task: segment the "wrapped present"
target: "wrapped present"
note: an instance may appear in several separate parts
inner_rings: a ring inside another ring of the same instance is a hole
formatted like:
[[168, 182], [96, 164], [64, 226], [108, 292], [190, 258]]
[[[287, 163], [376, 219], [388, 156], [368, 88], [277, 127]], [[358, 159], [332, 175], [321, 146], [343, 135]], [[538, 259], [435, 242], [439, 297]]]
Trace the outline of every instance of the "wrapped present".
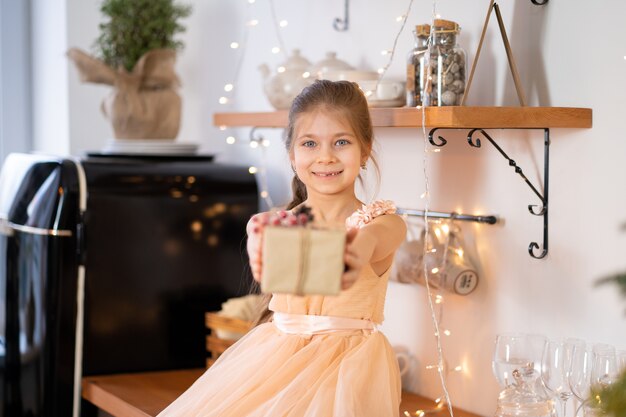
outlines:
[[346, 239], [346, 231], [342, 229], [318, 229], [307, 226], [286, 227], [278, 226], [267, 226], [264, 231], [263, 250], [263, 263], [261, 288], [264, 293], [284, 293], [300, 295], [338, 295], [341, 289], [341, 278], [344, 271], [344, 254]]

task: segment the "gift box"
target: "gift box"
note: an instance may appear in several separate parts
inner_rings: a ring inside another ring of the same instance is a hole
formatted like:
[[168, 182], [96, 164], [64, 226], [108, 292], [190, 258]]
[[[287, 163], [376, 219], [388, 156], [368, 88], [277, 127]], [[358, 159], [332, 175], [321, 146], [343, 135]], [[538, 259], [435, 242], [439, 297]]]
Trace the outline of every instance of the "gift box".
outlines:
[[266, 293], [284, 293], [300, 295], [338, 295], [341, 289], [341, 277], [344, 271], [344, 254], [346, 239], [346, 231], [342, 229], [317, 229], [309, 227], [295, 227], [267, 226], [264, 232], [262, 259], [263, 264], [261, 286], [262, 291]]

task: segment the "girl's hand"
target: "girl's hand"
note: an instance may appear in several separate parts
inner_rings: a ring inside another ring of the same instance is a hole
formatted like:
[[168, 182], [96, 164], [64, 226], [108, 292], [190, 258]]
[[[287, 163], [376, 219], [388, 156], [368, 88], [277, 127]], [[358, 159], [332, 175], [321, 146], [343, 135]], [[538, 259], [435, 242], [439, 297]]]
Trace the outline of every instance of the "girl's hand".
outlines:
[[248, 236], [247, 247], [251, 270], [253, 277], [257, 282], [261, 282], [262, 264], [262, 253], [264, 230], [267, 225], [287, 227], [296, 226], [303, 226], [310, 220], [309, 215], [304, 212], [296, 214], [283, 210], [273, 212], [265, 212], [254, 215], [249, 221], [246, 228]]
[[247, 248], [252, 275], [255, 281], [261, 283], [262, 261], [263, 231], [268, 219], [268, 213], [260, 213], [253, 216], [249, 221], [246, 228], [248, 237], [247, 242]]
[[347, 269], [342, 276], [341, 287], [342, 290], [347, 290], [356, 282], [363, 268], [369, 264], [371, 260], [374, 251], [375, 243], [367, 234], [360, 233], [360, 229], [350, 229], [346, 236], [346, 244], [344, 258]]

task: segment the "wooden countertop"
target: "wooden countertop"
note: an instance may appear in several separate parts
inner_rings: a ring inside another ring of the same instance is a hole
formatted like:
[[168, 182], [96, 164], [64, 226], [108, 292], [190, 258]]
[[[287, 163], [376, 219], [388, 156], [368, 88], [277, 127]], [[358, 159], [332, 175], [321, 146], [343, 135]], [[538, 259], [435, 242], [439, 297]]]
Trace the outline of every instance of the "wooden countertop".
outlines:
[[[83, 378], [82, 396], [99, 408], [116, 417], [154, 417], [183, 392], [206, 370], [202, 369], [193, 369], [191, 370], [183, 370], [87, 377]], [[423, 397], [403, 391], [402, 401], [399, 415], [405, 417], [404, 411], [409, 411], [412, 417], [415, 410], [433, 408], [433, 402]], [[455, 409], [454, 414], [458, 417], [480, 417], [474, 414]], [[442, 412], [438, 415], [447, 415], [447, 412]]]

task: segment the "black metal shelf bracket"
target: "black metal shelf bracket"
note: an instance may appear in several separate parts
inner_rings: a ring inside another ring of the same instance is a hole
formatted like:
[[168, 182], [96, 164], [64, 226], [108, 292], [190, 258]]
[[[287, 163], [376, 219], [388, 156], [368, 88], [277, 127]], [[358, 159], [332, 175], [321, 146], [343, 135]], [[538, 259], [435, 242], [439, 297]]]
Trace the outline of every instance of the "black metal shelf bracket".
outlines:
[[[521, 176], [524, 181], [539, 199], [541, 203], [540, 205], [528, 205], [529, 212], [533, 215], [543, 217], [543, 241], [541, 246], [535, 242], [530, 243], [528, 249], [530, 256], [536, 259], [542, 259], [548, 254], [548, 202], [549, 170], [549, 157], [550, 135], [548, 128], [543, 128], [544, 134], [544, 160], [543, 193], [536, 188], [525, 175], [521, 167], [512, 159], [505, 152], [483, 128], [471, 128], [467, 136], [467, 141], [470, 146], [474, 148], [479, 148], [482, 146], [481, 139], [476, 135], [479, 134], [486, 138], [508, 162], [509, 166], [513, 167], [516, 173]], [[444, 129], [453, 129], [451, 128], [432, 128], [428, 135], [428, 140], [433, 146], [442, 147], [447, 144], [447, 140], [440, 135], [436, 135], [436, 131]], [[541, 252], [537, 253], [535, 252], [541, 248]]]

